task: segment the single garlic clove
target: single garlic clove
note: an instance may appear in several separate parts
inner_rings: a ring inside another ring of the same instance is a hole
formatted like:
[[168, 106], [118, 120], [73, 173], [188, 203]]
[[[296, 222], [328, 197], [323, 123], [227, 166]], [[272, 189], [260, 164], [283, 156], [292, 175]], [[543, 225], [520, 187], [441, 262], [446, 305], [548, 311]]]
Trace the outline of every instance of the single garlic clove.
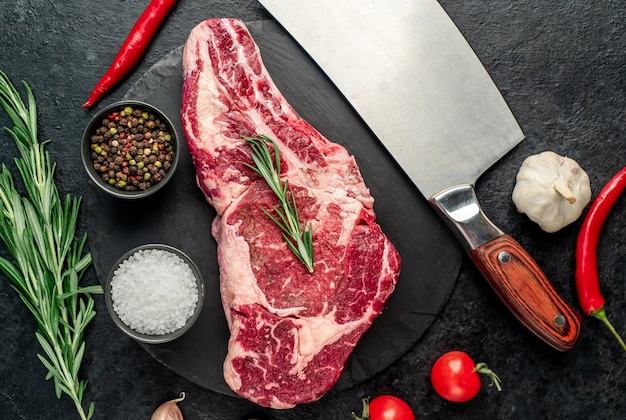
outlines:
[[184, 420], [182, 413], [177, 403], [184, 400], [185, 396], [185, 392], [182, 392], [179, 398], [168, 401], [159, 406], [154, 412], [151, 417], [151, 420]]

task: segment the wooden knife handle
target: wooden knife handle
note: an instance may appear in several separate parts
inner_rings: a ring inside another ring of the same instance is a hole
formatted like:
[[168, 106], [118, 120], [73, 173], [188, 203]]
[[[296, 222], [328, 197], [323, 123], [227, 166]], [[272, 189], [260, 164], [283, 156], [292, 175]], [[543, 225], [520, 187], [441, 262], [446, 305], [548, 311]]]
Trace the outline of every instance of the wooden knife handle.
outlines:
[[557, 350], [566, 351], [572, 348], [578, 338], [582, 316], [567, 305], [556, 291], [539, 266], [518, 242], [508, 235], [503, 235], [469, 252], [470, 256], [501, 300], [505, 304], [521, 323], [537, 336]]
[[434, 195], [429, 201], [458, 236], [474, 262], [502, 301], [518, 320], [539, 338], [557, 350], [566, 351], [572, 348], [579, 335], [582, 316], [567, 305], [554, 288], [538, 265], [519, 243], [496, 227], [486, 216], [480, 207], [472, 185], [462, 184], [445, 190]]

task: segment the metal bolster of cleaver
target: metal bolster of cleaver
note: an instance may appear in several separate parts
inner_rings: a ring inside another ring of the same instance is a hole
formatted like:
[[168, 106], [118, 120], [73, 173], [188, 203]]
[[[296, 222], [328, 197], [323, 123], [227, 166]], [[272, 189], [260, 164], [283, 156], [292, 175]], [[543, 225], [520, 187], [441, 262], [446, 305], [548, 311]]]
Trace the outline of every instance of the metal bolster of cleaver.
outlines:
[[452, 225], [453, 229], [458, 236], [468, 252], [478, 248], [488, 242], [504, 235], [504, 232], [492, 223], [483, 212], [476, 196], [474, 188], [468, 184], [464, 184], [446, 189], [433, 196], [429, 201], [434, 205], [436, 209], [445, 215], [445, 220]]
[[461, 240], [469, 255], [500, 299], [520, 322], [540, 339], [559, 351], [566, 351], [572, 348], [578, 338], [582, 316], [564, 302], [533, 258], [528, 254], [520, 244], [493, 224], [483, 212], [479, 203], [473, 185], [463, 184], [446, 189], [431, 197], [429, 201]]

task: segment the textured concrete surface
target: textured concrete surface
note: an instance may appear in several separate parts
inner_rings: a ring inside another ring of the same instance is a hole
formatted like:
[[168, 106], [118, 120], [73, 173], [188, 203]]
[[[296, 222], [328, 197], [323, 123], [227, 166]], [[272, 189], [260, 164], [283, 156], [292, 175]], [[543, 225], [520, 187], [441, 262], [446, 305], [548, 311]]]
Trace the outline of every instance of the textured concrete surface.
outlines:
[[[351, 412], [360, 410], [360, 398], [392, 392], [408, 401], [419, 419], [613, 419], [626, 418], [624, 352], [599, 321], [585, 317], [578, 344], [564, 355], [537, 341], [510, 316], [467, 260], [448, 302], [425, 336], [404, 356], [383, 373], [351, 389], [324, 397], [318, 402], [285, 411], [262, 410], [249, 402], [212, 393], [171, 372], [136, 344], [117, 331], [107, 315], [102, 298], [97, 300], [98, 315], [87, 333], [88, 350], [82, 374], [90, 381], [84, 399], [95, 402], [97, 419], [146, 419], [159, 404], [186, 391], [187, 399], [180, 405], [186, 419], [348, 419]], [[594, 193], [625, 164], [626, 54], [624, 47], [626, 8], [619, 2], [555, 2], [496, 0], [490, 2], [445, 0], [441, 2], [472, 45], [501, 90], [528, 138], [481, 179], [477, 189], [487, 214], [531, 252], [566, 301], [579, 310], [573, 279], [575, 241], [580, 221], [554, 234], [547, 234], [515, 210], [510, 198], [517, 169], [526, 156], [549, 149], [577, 160], [589, 173]], [[80, 108], [92, 87], [108, 67], [123, 39], [147, 1], [132, 0], [104, 2], [7, 0], [0, 2], [0, 67], [13, 81], [26, 80], [38, 99], [41, 138], [53, 140], [48, 148], [58, 165], [58, 181], [63, 191], [84, 196], [87, 188], [78, 150], [81, 133], [92, 112]], [[65, 397], [57, 401], [51, 383], [44, 381], [45, 371], [35, 355], [41, 351], [34, 335], [35, 323], [4, 277], [0, 275], [0, 419], [76, 419], [73, 403]], [[209, 17], [235, 16], [247, 20], [270, 18], [255, 1], [181, 1], [163, 26], [138, 67], [102, 101], [107, 103], [121, 98], [144, 71], [185, 40], [194, 24]], [[452, 404], [439, 399], [429, 384], [429, 369], [438, 356], [451, 349], [464, 349], [478, 361], [486, 361], [502, 378], [504, 389], [500, 394], [488, 386], [470, 403]], [[605, 228], [600, 246], [599, 270], [609, 315], [617, 329], [626, 335], [625, 257], [626, 199], [619, 200]], [[4, 133], [0, 139], [0, 162], [10, 164], [16, 152], [10, 139]], [[98, 282], [91, 269], [85, 282]], [[0, 125], [8, 124], [3, 114]]]

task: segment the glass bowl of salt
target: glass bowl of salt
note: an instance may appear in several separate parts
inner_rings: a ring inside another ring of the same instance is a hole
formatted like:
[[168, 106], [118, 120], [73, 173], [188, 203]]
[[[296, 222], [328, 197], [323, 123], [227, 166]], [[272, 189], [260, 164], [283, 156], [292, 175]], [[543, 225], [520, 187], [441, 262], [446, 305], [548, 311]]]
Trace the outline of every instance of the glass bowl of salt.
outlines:
[[204, 300], [204, 283], [198, 267], [186, 254], [174, 247], [163, 244], [146, 244], [130, 250], [120, 257], [113, 267], [105, 283], [105, 300], [108, 311], [115, 324], [130, 337], [142, 343], [157, 344], [171, 341], [179, 337], [189, 330], [200, 314]]

